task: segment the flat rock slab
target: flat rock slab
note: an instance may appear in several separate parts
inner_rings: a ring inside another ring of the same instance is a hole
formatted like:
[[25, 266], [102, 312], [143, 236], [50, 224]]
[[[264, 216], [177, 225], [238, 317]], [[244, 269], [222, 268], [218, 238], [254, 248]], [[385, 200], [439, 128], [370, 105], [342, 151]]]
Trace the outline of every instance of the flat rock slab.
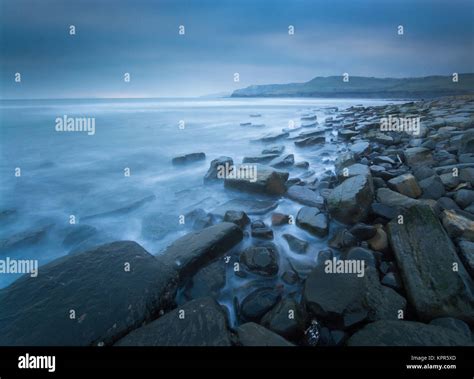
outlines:
[[179, 273], [180, 279], [184, 279], [193, 275], [202, 267], [211, 261], [223, 254], [243, 239], [243, 231], [233, 223], [224, 222], [209, 227], [197, 232], [190, 233], [178, 239], [165, 249], [159, 256], [160, 261], [176, 269]]
[[226, 188], [247, 192], [257, 193], [269, 195], [280, 195], [286, 192], [286, 188], [285, 184], [289, 176], [289, 172], [279, 171], [267, 166], [256, 164], [254, 169], [252, 169], [253, 177], [249, 177], [231, 178], [226, 178], [224, 184]]
[[210, 213], [214, 214], [218, 216], [224, 217], [225, 213], [230, 210], [235, 211], [240, 211], [244, 212], [249, 215], [260, 215], [265, 214], [277, 208], [279, 202], [271, 200], [263, 200], [241, 199], [233, 199], [229, 201], [220, 205]]
[[191, 301], [166, 314], [160, 318], [140, 328], [133, 331], [116, 343], [119, 346], [231, 346], [231, 336], [227, 324], [227, 318], [225, 312], [219, 304], [211, 298], [206, 297]]
[[262, 326], [252, 322], [242, 324], [242, 325], [238, 327], [237, 332], [239, 339], [240, 344], [244, 346], [295, 346], [282, 337], [275, 333]]
[[[89, 251], [63, 257], [39, 268], [39, 275], [35, 278], [24, 276], [9, 286], [0, 291], [0, 345], [11, 346], [94, 345], [100, 343], [110, 344], [114, 342], [132, 329], [157, 316], [160, 310], [167, 310], [173, 303], [177, 286], [177, 273], [173, 268], [159, 261], [135, 242], [123, 241], [104, 245]], [[75, 319], [70, 318], [70, 310], [75, 310]], [[126, 264], [130, 265], [130, 271], [125, 271]]]
[[324, 207], [324, 200], [322, 196], [315, 192], [305, 186], [293, 185], [287, 191], [286, 196], [291, 199], [301, 204], [313, 207]]
[[468, 345], [472, 342], [462, 334], [447, 328], [410, 321], [401, 321], [383, 320], [369, 324], [355, 334], [348, 340], [347, 345], [352, 346], [447, 346]]
[[[434, 213], [429, 207], [421, 205], [415, 205], [403, 213], [403, 224], [399, 224], [396, 219], [388, 224], [388, 233], [391, 246], [396, 258], [400, 272], [408, 298], [421, 320], [428, 321], [440, 317], [451, 317], [458, 318], [472, 324], [474, 320], [474, 286], [472, 281], [458, 257], [454, 245]], [[453, 263], [457, 263], [458, 271], [453, 271]]]

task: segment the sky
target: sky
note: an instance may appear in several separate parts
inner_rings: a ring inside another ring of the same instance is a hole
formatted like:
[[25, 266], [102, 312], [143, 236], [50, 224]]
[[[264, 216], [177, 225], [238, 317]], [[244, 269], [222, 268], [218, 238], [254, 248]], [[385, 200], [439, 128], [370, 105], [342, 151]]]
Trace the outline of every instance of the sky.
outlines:
[[[0, 0], [0, 98], [66, 98], [191, 97], [230, 91], [251, 85], [308, 81], [317, 76], [341, 75], [346, 72], [353, 76], [392, 77], [409, 77], [474, 72], [474, 0], [139, 0]], [[21, 82], [15, 82], [15, 73], [21, 73]], [[185, 35], [179, 35], [180, 24], [185, 27]], [[70, 25], [74, 25], [76, 35], [70, 35]], [[294, 26], [294, 35], [287, 33], [290, 25]], [[124, 73], [130, 73], [130, 82], [124, 80]], [[398, 34], [398, 25], [403, 25], [403, 35]], [[239, 73], [239, 82], [234, 81], [235, 73]]]

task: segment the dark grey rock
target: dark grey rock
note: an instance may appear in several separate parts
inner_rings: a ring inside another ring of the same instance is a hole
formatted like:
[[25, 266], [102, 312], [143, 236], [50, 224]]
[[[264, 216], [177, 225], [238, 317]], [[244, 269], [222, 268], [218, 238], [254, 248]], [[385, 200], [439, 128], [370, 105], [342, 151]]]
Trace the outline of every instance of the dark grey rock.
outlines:
[[211, 212], [214, 214], [221, 217], [225, 217], [225, 214], [228, 210], [241, 211], [245, 212], [248, 215], [260, 215], [265, 214], [276, 208], [278, 205], [277, 201], [265, 200], [239, 199], [233, 199], [220, 205]]
[[233, 223], [240, 227], [241, 229], [245, 228], [245, 226], [249, 224], [250, 220], [246, 213], [242, 211], [238, 211], [230, 210], [225, 213], [224, 217], [224, 221]]
[[274, 159], [279, 157], [279, 154], [263, 154], [259, 156], [248, 157], [244, 157], [242, 162], [245, 163], [260, 163], [265, 164], [273, 160]]
[[358, 244], [358, 240], [357, 239], [351, 232], [346, 229], [339, 229], [330, 240], [328, 244], [330, 248], [338, 249], [342, 249], [352, 247], [357, 245]]
[[381, 281], [381, 284], [391, 288], [397, 291], [401, 291], [403, 286], [401, 280], [397, 274], [393, 272], [390, 272], [385, 275], [384, 276]]
[[252, 321], [259, 322], [262, 317], [272, 308], [275, 306], [280, 299], [281, 295], [277, 290], [270, 288], [259, 288], [251, 293], [246, 297], [243, 300], [240, 306], [240, 314], [241, 318], [245, 321]]
[[9, 237], [0, 239], [0, 254], [14, 249], [23, 248], [34, 245], [41, 241], [47, 235], [48, 231], [52, 228], [53, 224], [49, 224], [47, 225], [41, 226], [23, 231], [10, 236]]
[[240, 344], [243, 346], [294, 346], [282, 337], [275, 333], [269, 330], [262, 326], [252, 322], [251, 322], [240, 325], [237, 329], [237, 332]]
[[435, 175], [428, 178], [424, 179], [419, 182], [419, 185], [423, 192], [422, 198], [431, 199], [437, 200], [445, 194], [445, 189], [444, 185], [439, 176]]
[[295, 161], [294, 159], [294, 155], [292, 154], [288, 154], [288, 155], [277, 157], [270, 161], [269, 166], [273, 167], [278, 168], [288, 167], [293, 165]]
[[206, 159], [205, 153], [200, 152], [198, 153], [191, 153], [172, 158], [172, 164], [175, 165], [181, 165], [199, 161], [204, 160]]
[[459, 256], [464, 265], [471, 276], [471, 278], [474, 278], [474, 242], [462, 240], [458, 243], [460, 251], [459, 252]]
[[463, 335], [468, 339], [471, 337], [471, 332], [469, 326], [463, 321], [455, 318], [449, 317], [445, 317], [441, 318], [433, 319], [430, 323], [430, 325], [433, 325], [442, 327], [450, 329]]
[[262, 318], [261, 323], [263, 326], [289, 340], [294, 340], [302, 337], [305, 328], [306, 316], [304, 311], [300, 305], [292, 298], [284, 298], [276, 305]]
[[290, 250], [298, 254], [305, 254], [309, 246], [309, 242], [300, 239], [290, 234], [283, 234], [283, 238], [287, 241]]
[[377, 264], [377, 262], [373, 251], [370, 250], [362, 247], [352, 247], [345, 256], [344, 259], [347, 260], [355, 260], [364, 261], [366, 266], [370, 266], [374, 268], [376, 268]]
[[206, 297], [191, 301], [179, 307], [156, 320], [131, 332], [115, 344], [119, 346], [229, 346], [232, 344], [231, 334], [228, 329], [226, 314], [218, 303], [211, 298]]
[[209, 296], [217, 300], [221, 289], [225, 286], [226, 280], [226, 273], [224, 260], [220, 259], [215, 261], [198, 271], [193, 277], [187, 285], [185, 291], [185, 295], [188, 300]]
[[312, 207], [302, 207], [298, 213], [296, 218], [296, 222], [297, 226], [319, 237], [325, 237], [328, 233], [329, 229], [329, 225], [327, 215], [320, 212], [318, 208]]
[[301, 204], [306, 205], [312, 207], [320, 207], [324, 206], [324, 201], [323, 197], [317, 194], [317, 193], [305, 186], [294, 185], [289, 188], [286, 194], [287, 197]]
[[274, 244], [267, 244], [259, 246], [251, 246], [244, 250], [240, 255], [240, 261], [248, 271], [258, 275], [267, 276], [273, 276], [277, 274], [279, 269], [279, 256], [277, 248]]
[[272, 146], [265, 149], [260, 153], [265, 154], [276, 154], [280, 155], [284, 152], [285, 148], [285, 146], [283, 145], [278, 145], [276, 146]]
[[225, 179], [223, 178], [219, 178], [219, 172], [223, 170], [226, 166], [228, 167], [232, 167], [233, 165], [233, 159], [230, 157], [225, 156], [221, 156], [221, 157], [215, 159], [211, 161], [210, 166], [210, 167], [205, 175], [204, 180], [205, 183], [216, 181], [220, 179]]
[[226, 178], [224, 182], [226, 188], [230, 188], [241, 191], [259, 193], [271, 195], [280, 195], [286, 192], [286, 188], [285, 184], [289, 176], [288, 172], [279, 171], [273, 168], [256, 164], [256, 178]]
[[350, 230], [351, 234], [355, 236], [358, 240], [364, 241], [370, 239], [375, 236], [376, 232], [376, 228], [372, 225], [368, 225], [363, 223], [357, 223], [357, 224], [353, 226]]
[[407, 148], [404, 153], [406, 162], [409, 166], [414, 167], [424, 165], [428, 166], [434, 163], [434, 161], [430, 150], [426, 148], [420, 147]]
[[474, 191], [466, 189], [461, 189], [455, 192], [454, 198], [455, 202], [463, 209], [467, 207], [474, 202]]

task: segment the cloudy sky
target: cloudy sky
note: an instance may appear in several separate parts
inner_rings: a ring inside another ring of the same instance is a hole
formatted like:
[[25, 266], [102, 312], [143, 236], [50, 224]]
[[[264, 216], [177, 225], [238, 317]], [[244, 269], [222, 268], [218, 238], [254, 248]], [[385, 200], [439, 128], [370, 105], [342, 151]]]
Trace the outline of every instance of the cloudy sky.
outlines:
[[[236, 89], [250, 85], [307, 81], [316, 76], [340, 75], [345, 72], [355, 75], [383, 77], [403, 77], [474, 72], [474, 0], [225, 0], [0, 0], [0, 97], [5, 98], [155, 97], [197, 96]], [[397, 35], [397, 25], [404, 25], [404, 36]], [[69, 35], [70, 24], [76, 27], [76, 36]], [[288, 35], [288, 25], [294, 25], [295, 35]], [[185, 36], [178, 34], [179, 25], [185, 26]], [[21, 73], [21, 84], [14, 81], [16, 72]], [[125, 83], [123, 75], [130, 72], [131, 82]], [[240, 73], [240, 82], [234, 83], [234, 73]]]

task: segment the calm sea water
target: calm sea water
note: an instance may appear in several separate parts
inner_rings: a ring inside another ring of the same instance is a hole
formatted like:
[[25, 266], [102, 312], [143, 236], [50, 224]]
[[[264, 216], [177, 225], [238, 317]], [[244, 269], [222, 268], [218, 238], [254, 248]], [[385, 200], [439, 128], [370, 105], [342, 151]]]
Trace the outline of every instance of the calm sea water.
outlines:
[[[36, 259], [42, 264], [68, 253], [62, 242], [70, 227], [70, 216], [75, 215], [77, 222], [96, 227], [104, 240], [135, 240], [152, 253], [157, 254], [176, 238], [190, 231], [187, 225], [178, 225], [178, 216], [199, 207], [208, 211], [228, 200], [246, 195], [224, 190], [222, 185], [204, 186], [202, 180], [211, 160], [222, 155], [231, 156], [237, 164], [246, 156], [259, 154], [265, 145], [249, 141], [267, 133], [280, 131], [293, 121], [298, 127], [302, 113], [316, 114], [320, 123], [331, 114], [324, 108], [335, 105], [341, 110], [356, 104], [372, 105], [383, 104], [384, 101], [304, 99], [152, 99], [146, 100], [80, 100], [4, 101], [0, 102], [0, 210], [15, 210], [15, 215], [1, 220], [0, 238], [9, 238], [17, 233], [30, 231], [46, 225], [52, 225], [46, 237], [28, 246], [0, 253], [0, 257]], [[338, 153], [337, 146], [329, 145], [321, 149], [296, 149], [291, 141], [286, 141], [286, 152], [295, 154], [295, 161], [309, 160], [316, 176], [333, 167], [333, 162]], [[65, 116], [74, 117], [94, 117], [96, 130], [92, 137], [86, 133], [56, 132], [54, 119]], [[165, 232], [160, 239], [150, 240], [143, 237], [141, 227], [142, 218], [152, 214], [162, 213]], [[156, 199], [131, 212], [109, 217], [101, 217], [82, 222], [84, 217], [125, 207], [150, 195], [155, 195]], [[325, 246], [326, 241], [316, 239], [290, 224], [276, 234], [275, 241], [286, 255], [286, 244], [281, 237], [281, 233], [290, 232], [312, 241], [316, 250]], [[176, 155], [193, 152], [205, 152], [207, 160], [180, 167], [172, 166], [171, 159]], [[296, 212], [299, 206], [285, 199], [281, 199], [277, 211]], [[0, 288], [15, 280], [17, 275], [0, 275]], [[266, 125], [259, 127], [239, 126], [243, 121]], [[15, 177], [15, 168], [21, 168], [21, 177]], [[130, 177], [124, 175], [124, 168], [130, 168]], [[181, 120], [186, 124], [183, 130], [178, 127]], [[257, 118], [249, 116], [256, 113], [262, 116]], [[310, 256], [296, 259], [314, 259]], [[298, 176], [300, 171], [290, 176]]]

